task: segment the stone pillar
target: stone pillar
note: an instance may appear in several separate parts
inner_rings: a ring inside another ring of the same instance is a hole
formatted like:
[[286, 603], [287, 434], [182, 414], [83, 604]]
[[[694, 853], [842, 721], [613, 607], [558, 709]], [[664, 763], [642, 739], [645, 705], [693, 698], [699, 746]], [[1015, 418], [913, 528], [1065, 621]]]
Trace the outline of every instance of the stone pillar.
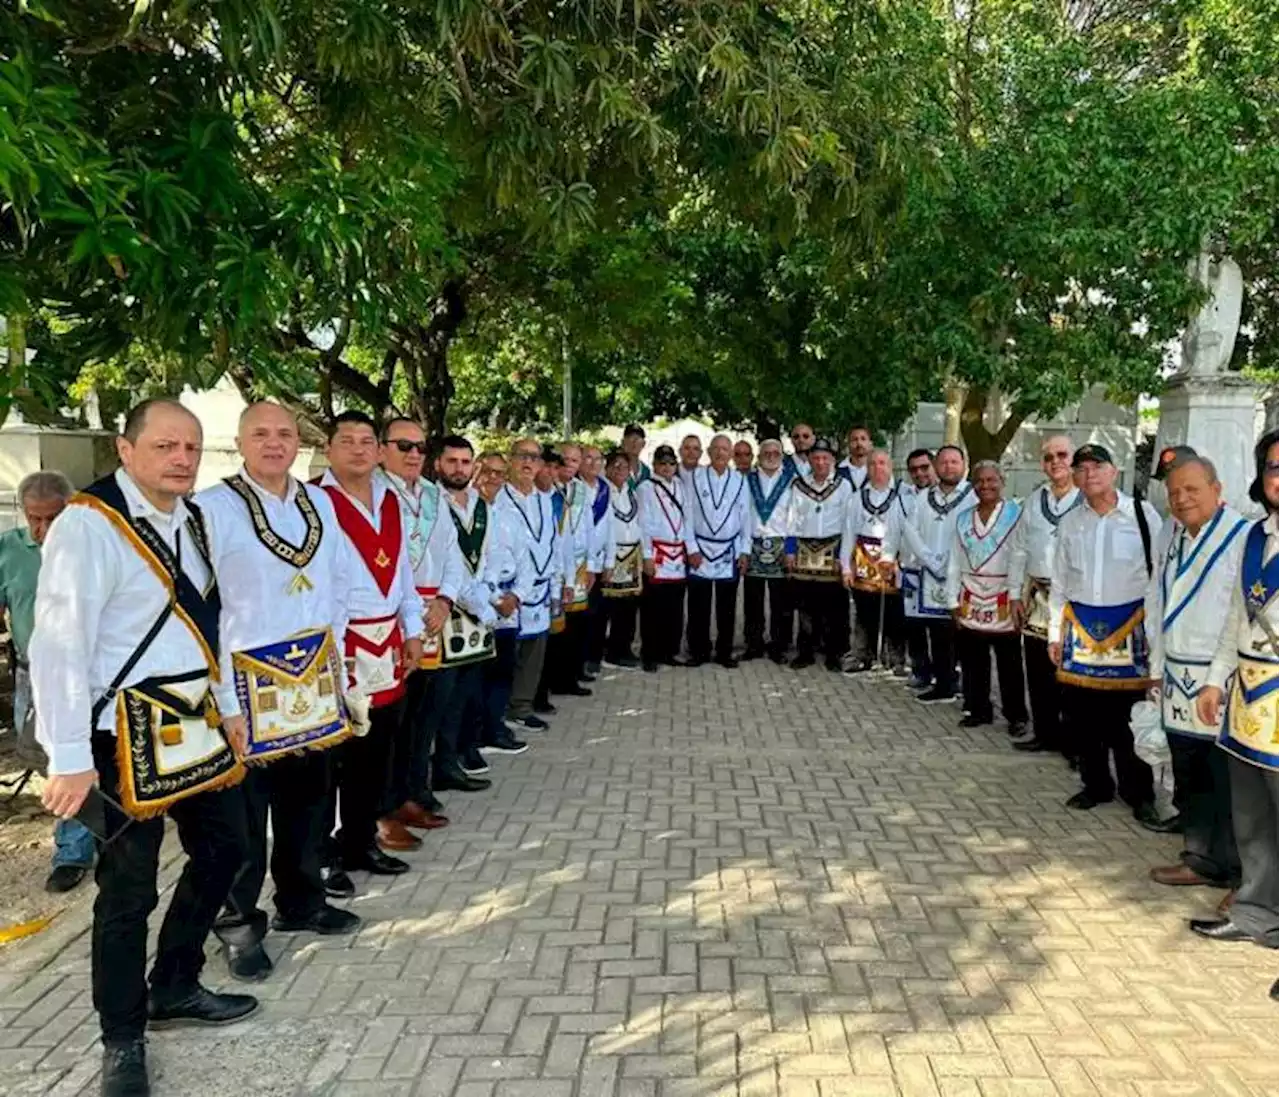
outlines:
[[1187, 444], [1215, 462], [1223, 488], [1224, 501], [1245, 514], [1256, 509], [1248, 497], [1248, 487], [1253, 475], [1253, 448], [1255, 441], [1258, 389], [1253, 382], [1233, 374], [1195, 375], [1179, 374], [1170, 381], [1160, 401], [1160, 414], [1155, 447], [1156, 459], [1165, 446]]

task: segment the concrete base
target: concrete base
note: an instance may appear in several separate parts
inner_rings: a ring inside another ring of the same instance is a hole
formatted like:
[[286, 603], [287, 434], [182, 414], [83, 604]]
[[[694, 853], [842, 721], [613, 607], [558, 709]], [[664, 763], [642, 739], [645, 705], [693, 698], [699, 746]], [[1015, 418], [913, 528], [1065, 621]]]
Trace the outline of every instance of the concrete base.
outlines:
[[1156, 459], [1165, 446], [1186, 444], [1215, 462], [1224, 489], [1223, 496], [1227, 504], [1249, 515], [1257, 509], [1248, 498], [1248, 488], [1253, 476], [1253, 459], [1259, 389], [1252, 381], [1231, 375], [1219, 375], [1208, 377], [1174, 377], [1161, 397], [1155, 451]]

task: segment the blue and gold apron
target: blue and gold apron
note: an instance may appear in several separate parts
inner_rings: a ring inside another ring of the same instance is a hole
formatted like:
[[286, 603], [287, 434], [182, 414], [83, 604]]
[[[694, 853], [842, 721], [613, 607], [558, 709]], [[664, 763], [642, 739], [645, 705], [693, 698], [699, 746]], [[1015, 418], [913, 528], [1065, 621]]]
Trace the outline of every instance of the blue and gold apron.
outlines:
[[1069, 602], [1064, 609], [1061, 632], [1062, 653], [1057, 678], [1064, 683], [1098, 690], [1145, 689], [1153, 684], [1149, 677], [1149, 652], [1144, 627], [1145, 610], [1143, 599], [1117, 606], [1092, 606], [1079, 602]]
[[1280, 583], [1280, 557], [1263, 558], [1267, 536], [1265, 518], [1254, 525], [1247, 536], [1241, 567], [1241, 585], [1246, 613], [1254, 636], [1263, 635], [1250, 644], [1251, 651], [1237, 651], [1237, 669], [1228, 689], [1228, 707], [1219, 745], [1240, 760], [1271, 770], [1280, 769], [1280, 710], [1278, 688], [1280, 684], [1280, 654], [1277, 650], [1277, 637], [1268, 616], [1272, 612]]

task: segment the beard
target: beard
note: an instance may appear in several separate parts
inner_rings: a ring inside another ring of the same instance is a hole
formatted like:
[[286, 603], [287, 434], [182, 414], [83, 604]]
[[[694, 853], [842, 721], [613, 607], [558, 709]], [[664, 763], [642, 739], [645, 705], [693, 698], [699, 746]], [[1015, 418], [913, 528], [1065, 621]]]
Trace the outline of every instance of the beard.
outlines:
[[465, 476], [456, 476], [452, 477], [442, 474], [440, 477], [440, 482], [447, 490], [454, 491], [461, 491], [469, 485], [470, 479]]

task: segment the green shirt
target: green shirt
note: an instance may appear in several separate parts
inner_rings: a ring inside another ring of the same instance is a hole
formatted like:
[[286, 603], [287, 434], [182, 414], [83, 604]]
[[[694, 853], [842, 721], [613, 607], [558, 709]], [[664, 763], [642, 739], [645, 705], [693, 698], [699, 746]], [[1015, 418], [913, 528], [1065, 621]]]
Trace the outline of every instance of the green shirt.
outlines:
[[34, 625], [34, 613], [38, 576], [41, 560], [40, 549], [26, 528], [9, 530], [0, 536], [0, 602], [9, 610], [12, 639], [18, 656], [25, 661]]

